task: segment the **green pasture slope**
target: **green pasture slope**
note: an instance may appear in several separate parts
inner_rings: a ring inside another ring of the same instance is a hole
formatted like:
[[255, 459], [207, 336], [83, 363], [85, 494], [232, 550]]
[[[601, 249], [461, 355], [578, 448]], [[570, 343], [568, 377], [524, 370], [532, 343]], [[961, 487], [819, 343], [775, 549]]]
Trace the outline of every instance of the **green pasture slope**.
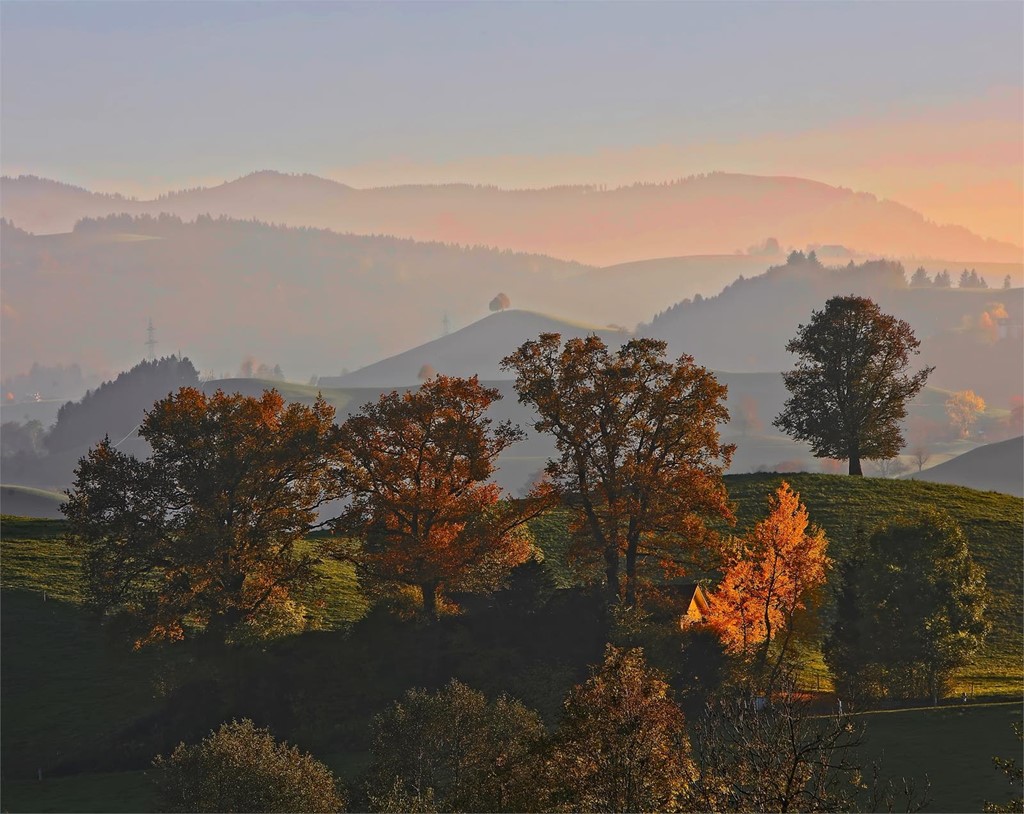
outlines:
[[[142, 771], [99, 774], [82, 760], [63, 778], [49, 775], [68, 756], [103, 752], [113, 734], [159, 707], [177, 663], [159, 651], [132, 652], [83, 611], [78, 555], [63, 541], [64, 522], [5, 517], [0, 522], [0, 650], [3, 719], [0, 760], [3, 766], [0, 808], [5, 811], [135, 811], [148, 809], [152, 797]], [[993, 632], [981, 657], [958, 678], [965, 688], [973, 683], [976, 694], [1013, 702], [997, 706], [972, 705], [952, 710], [917, 710], [870, 714], [868, 750], [882, 752], [887, 773], [931, 776], [934, 811], [977, 810], [981, 800], [1006, 798], [1006, 782], [989, 769], [991, 755], [1017, 756], [1020, 752], [1009, 725], [1020, 716], [1024, 638], [1021, 628], [1021, 536], [1024, 500], [1003, 495], [932, 483], [798, 474], [784, 476], [764, 474], [726, 477], [741, 531], [765, 514], [765, 498], [784, 478], [801, 494], [813, 521], [824, 527], [832, 543], [831, 553], [838, 558], [860, 522], [868, 529], [894, 515], [908, 513], [925, 504], [948, 509], [966, 529], [974, 555], [986, 570], [992, 595]], [[349, 565], [324, 564], [325, 582], [310, 600], [323, 599], [322, 624], [336, 628], [363, 615], [368, 607]], [[531, 528], [559, 582], [569, 582], [572, 574], [564, 567], [565, 517], [555, 514], [536, 521]], [[45, 777], [41, 783], [33, 778], [41, 767]]]

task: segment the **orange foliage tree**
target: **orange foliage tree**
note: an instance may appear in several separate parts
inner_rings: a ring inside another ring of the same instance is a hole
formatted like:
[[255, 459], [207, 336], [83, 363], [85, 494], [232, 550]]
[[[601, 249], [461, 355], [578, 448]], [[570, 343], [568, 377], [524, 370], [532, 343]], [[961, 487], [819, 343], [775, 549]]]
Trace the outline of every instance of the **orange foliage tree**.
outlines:
[[827, 555], [827, 541], [822, 529], [809, 525], [807, 510], [787, 483], [783, 482], [769, 500], [769, 513], [749, 534], [739, 540], [727, 563], [722, 580], [710, 597], [710, 611], [707, 617], [708, 624], [716, 631], [729, 652], [756, 656], [762, 667], [767, 666], [772, 643], [780, 638], [775, 671], [782, 663], [794, 629], [794, 620], [798, 612], [804, 609], [813, 592], [824, 584], [831, 561]]
[[87, 592], [92, 604], [101, 612], [123, 618], [135, 635], [136, 647], [161, 639], [175, 640], [200, 631], [218, 641], [303, 623], [302, 610], [292, 598], [294, 590], [317, 580], [316, 558], [297, 552], [295, 544], [316, 524], [318, 507], [336, 495], [335, 410], [320, 398], [311, 406], [289, 404], [273, 389], [256, 398], [218, 391], [211, 396], [188, 386], [156, 403], [140, 425], [138, 434], [150, 444], [153, 453], [144, 461], [120, 452], [106, 439], [80, 460], [72, 490], [62, 509], [68, 518], [73, 541], [84, 549]]
[[609, 601], [620, 601], [620, 560], [625, 561], [627, 606], [635, 603], [640, 560], [658, 565], [668, 574], [677, 574], [712, 538], [703, 521], [705, 517], [733, 519], [721, 475], [736, 447], [721, 444], [718, 425], [727, 422], [726, 388], [688, 355], [673, 362], [665, 359], [666, 343], [649, 338], [633, 339], [612, 353], [599, 337], [573, 338], [562, 345], [560, 334], [548, 333], [528, 342], [502, 361], [503, 368], [516, 371], [519, 400], [537, 410], [536, 430], [553, 435], [559, 456], [548, 462], [547, 474], [572, 511], [576, 555], [595, 556], [603, 561]]
[[485, 411], [501, 394], [471, 379], [438, 375], [413, 392], [385, 394], [345, 420], [339, 435], [348, 460], [342, 488], [350, 502], [334, 523], [337, 533], [358, 543], [334, 550], [337, 557], [354, 560], [362, 576], [373, 582], [417, 587], [422, 595], [422, 607], [428, 618], [436, 618], [438, 598], [446, 590], [483, 590], [495, 587], [511, 568], [525, 561], [532, 552], [524, 523], [544, 509], [547, 501], [540, 493], [523, 501], [502, 500], [499, 486], [490, 481], [498, 455], [525, 435], [508, 421], [493, 427]]
[[971, 429], [976, 422], [980, 414], [984, 412], [986, 405], [984, 399], [971, 390], [954, 392], [945, 402], [945, 409], [952, 425], [957, 431], [960, 438], [968, 438]]

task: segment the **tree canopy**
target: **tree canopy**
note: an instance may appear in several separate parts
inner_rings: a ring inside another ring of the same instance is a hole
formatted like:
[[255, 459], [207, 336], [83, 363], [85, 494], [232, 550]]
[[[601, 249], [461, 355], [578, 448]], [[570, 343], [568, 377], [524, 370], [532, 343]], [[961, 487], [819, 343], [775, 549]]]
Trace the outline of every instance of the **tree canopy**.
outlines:
[[602, 560], [610, 602], [620, 601], [620, 559], [625, 559], [627, 605], [635, 603], [639, 560], [645, 560], [671, 574], [679, 574], [710, 537], [704, 518], [732, 519], [721, 472], [730, 462], [734, 446], [721, 443], [718, 425], [729, 421], [724, 402], [727, 388], [685, 354], [674, 362], [665, 359], [666, 343], [649, 338], [633, 339], [613, 353], [598, 336], [571, 339], [562, 344], [560, 334], [548, 333], [525, 343], [501, 363], [505, 369], [515, 371], [519, 400], [534, 407], [538, 414], [534, 429], [554, 436], [558, 457], [548, 462], [546, 473], [572, 512], [576, 555]]
[[493, 588], [511, 568], [529, 558], [531, 550], [524, 523], [544, 506], [543, 499], [501, 500], [501, 489], [490, 480], [499, 454], [523, 437], [522, 431], [507, 421], [494, 426], [485, 413], [500, 394], [472, 379], [437, 375], [415, 391], [385, 394], [348, 418], [340, 429], [341, 445], [347, 451], [343, 491], [350, 501], [335, 523], [336, 532], [357, 542], [336, 551], [340, 557], [353, 559], [367, 581], [409, 586], [420, 590], [423, 611], [431, 618], [437, 615], [437, 600], [444, 591]]
[[807, 509], [784, 481], [769, 499], [769, 513], [748, 535], [739, 541], [729, 559], [721, 582], [711, 596], [707, 622], [718, 634], [729, 651], [750, 656], [757, 652], [759, 665], [766, 668], [771, 645], [777, 638], [781, 639], [774, 672], [780, 668], [793, 632], [796, 614], [804, 609], [815, 591], [824, 585], [830, 561], [826, 553], [827, 541], [822, 530], [809, 525]]
[[664, 811], [681, 810], [694, 775], [689, 739], [683, 713], [671, 696], [671, 690], [661, 674], [647, 665], [642, 649], [622, 650], [608, 645], [603, 663], [588, 681], [573, 688], [565, 702], [563, 720], [554, 738], [551, 768], [559, 810], [607, 812]]
[[374, 721], [373, 762], [369, 770], [371, 803], [374, 810], [402, 812], [422, 810], [487, 812], [544, 810], [543, 758], [539, 746], [546, 734], [540, 715], [505, 695], [490, 703], [482, 693], [454, 680], [435, 693], [413, 688]]
[[834, 625], [822, 651], [841, 688], [848, 693], [909, 698], [939, 697], [956, 668], [969, 663], [983, 642], [991, 624], [985, 618], [987, 599], [984, 573], [971, 557], [966, 537], [956, 522], [947, 513], [930, 510], [911, 518], [895, 520], [878, 529], [861, 545], [855, 546], [844, 566]]
[[198, 744], [190, 745], [181, 742], [168, 757], [158, 756], [154, 761], [154, 779], [163, 812], [339, 812], [345, 810], [345, 798], [329, 769], [311, 756], [286, 743], [277, 743], [268, 730], [256, 728], [250, 719], [226, 723]]
[[848, 459], [850, 475], [862, 475], [861, 460], [887, 459], [897, 455], [905, 443], [900, 424], [906, 416], [906, 403], [922, 389], [933, 367], [908, 375], [906, 371], [920, 344], [907, 322], [883, 313], [871, 299], [854, 296], [829, 298], [822, 311], [813, 311], [809, 324], [799, 326], [797, 336], [787, 344], [787, 350], [799, 356], [796, 369], [782, 375], [790, 394], [774, 425], [795, 438], [809, 443], [816, 458]]
[[70, 522], [72, 538], [85, 550], [87, 591], [92, 604], [101, 612], [123, 618], [135, 635], [136, 647], [160, 639], [176, 640], [201, 631], [220, 639], [302, 623], [301, 609], [293, 601], [293, 590], [316, 581], [315, 558], [298, 552], [295, 545], [317, 521], [317, 508], [336, 495], [335, 410], [320, 398], [313, 405], [287, 404], [276, 390], [265, 391], [260, 398], [217, 392], [211, 396], [188, 386], [156, 403], [144, 418], [138, 433], [153, 448], [149, 459], [140, 459], [121, 453], [107, 438], [80, 460], [75, 481], [63, 510]]

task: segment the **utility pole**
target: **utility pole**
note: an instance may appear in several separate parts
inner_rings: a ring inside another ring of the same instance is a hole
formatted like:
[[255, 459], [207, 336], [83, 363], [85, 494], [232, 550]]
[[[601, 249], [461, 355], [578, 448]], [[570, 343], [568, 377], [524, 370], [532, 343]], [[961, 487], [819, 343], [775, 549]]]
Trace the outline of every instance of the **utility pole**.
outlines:
[[451, 322], [449, 317], [447, 313], [444, 313], [442, 323], [442, 336], [446, 336], [450, 334], [451, 330]]
[[156, 360], [155, 349], [157, 343], [155, 339], [155, 331], [151, 317], [148, 322], [147, 335], [147, 340], [145, 344], [147, 348], [147, 358], [150, 360]]

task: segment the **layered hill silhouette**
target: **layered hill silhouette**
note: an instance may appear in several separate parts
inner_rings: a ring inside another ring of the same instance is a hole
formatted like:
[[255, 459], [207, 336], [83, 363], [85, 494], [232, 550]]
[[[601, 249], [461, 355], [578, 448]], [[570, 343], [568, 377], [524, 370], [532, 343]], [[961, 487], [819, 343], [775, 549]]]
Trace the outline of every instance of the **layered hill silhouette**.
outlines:
[[420, 240], [482, 245], [559, 257], [600, 266], [651, 258], [706, 254], [728, 254], [773, 237], [784, 245], [839, 244], [889, 256], [945, 257], [972, 261], [1021, 262], [1024, 248], [979, 236], [960, 226], [934, 224], [910, 208], [872, 195], [801, 178], [757, 176], [717, 172], [662, 184], [640, 184], [612, 189], [582, 186], [519, 190], [457, 184], [359, 189], [315, 176], [262, 171], [217, 186], [168, 193], [150, 201], [96, 193], [30, 175], [2, 179], [3, 215], [20, 227], [36, 233], [68, 232], [79, 219], [117, 213], [156, 215], [164, 211], [188, 219], [207, 214], [364, 234], [386, 234]]
[[500, 369], [500, 359], [529, 339], [534, 339], [542, 333], [559, 333], [565, 339], [596, 334], [611, 346], [617, 346], [627, 339], [628, 333], [570, 321], [530, 311], [516, 309], [492, 314], [458, 331], [339, 377], [321, 377], [319, 383], [326, 387], [400, 387], [418, 384], [422, 374], [429, 375], [435, 373], [464, 376], [477, 375], [483, 380], [509, 379], [509, 374]]
[[923, 344], [916, 364], [936, 366], [928, 384], [949, 390], [972, 389], [1001, 406], [1024, 391], [1024, 351], [1019, 330], [1024, 316], [1024, 289], [908, 287], [903, 266], [886, 260], [832, 268], [800, 255], [757, 276], [735, 281], [715, 297], [683, 300], [637, 328], [638, 333], [666, 340], [672, 354], [689, 353], [717, 371], [784, 371], [796, 361], [784, 348], [799, 328], [830, 296], [854, 294], [870, 297], [885, 311], [907, 321]]
[[574, 298], [569, 282], [586, 268], [547, 257], [389, 238], [342, 235], [323, 230], [289, 229], [247, 222], [202, 218], [187, 224], [172, 216], [134, 218], [128, 216], [81, 222], [73, 233], [38, 237], [4, 224], [0, 242], [3, 277], [2, 353], [5, 373], [29, 369], [33, 362], [102, 359], [109, 367], [125, 367], [142, 356], [147, 318], [153, 317], [160, 349], [193, 348], [202, 372], [230, 376], [247, 355], [282, 363], [289, 375], [336, 374], [397, 353], [441, 334], [446, 315], [455, 329], [488, 313], [488, 304], [499, 291], [509, 294], [513, 305], [539, 307], [551, 291], [563, 291], [562, 299]]
[[908, 477], [918, 480], [963, 486], [984, 491], [995, 491], [1024, 498], [1024, 435], [1011, 439], [978, 447], [943, 463]]

